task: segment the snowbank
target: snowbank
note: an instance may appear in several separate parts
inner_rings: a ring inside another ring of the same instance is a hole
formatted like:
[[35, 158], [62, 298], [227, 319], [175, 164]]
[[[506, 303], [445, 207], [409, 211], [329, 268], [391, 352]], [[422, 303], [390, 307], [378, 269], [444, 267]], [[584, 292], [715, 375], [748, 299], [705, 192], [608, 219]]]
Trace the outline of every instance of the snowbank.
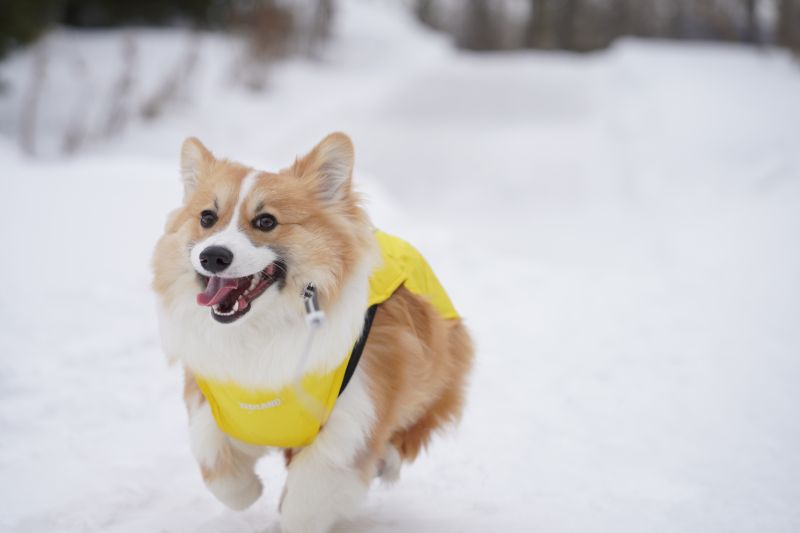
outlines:
[[[360, 516], [340, 532], [715, 531], [788, 532], [800, 529], [800, 415], [800, 276], [800, 149], [800, 72], [784, 54], [733, 47], [625, 42], [606, 53], [578, 57], [562, 54], [469, 55], [456, 53], [439, 37], [423, 31], [388, 3], [347, 2], [338, 23], [336, 40], [324, 62], [296, 61], [276, 66], [268, 92], [254, 95], [230, 83], [227, 74], [236, 46], [217, 36], [201, 36], [194, 82], [156, 121], [134, 120], [117, 138], [89, 143], [75, 158], [31, 159], [18, 153], [13, 122], [33, 58], [24, 52], [0, 66], [12, 89], [0, 99], [0, 193], [5, 200], [0, 318], [0, 530], [18, 532], [273, 531], [284, 473], [277, 456], [264, 461], [265, 497], [241, 515], [225, 510], [203, 487], [188, 448], [178, 369], [168, 368], [159, 351], [147, 263], [167, 211], [180, 200], [176, 156], [183, 136], [198, 135], [219, 154], [269, 168], [287, 164], [332, 129], [349, 132], [357, 148], [358, 179], [376, 223], [415, 242], [432, 263], [477, 337], [479, 357], [465, 419], [459, 430], [443, 437], [391, 488], [376, 488]], [[149, 70], [167, 70], [186, 41], [181, 33], [142, 34]], [[67, 36], [101, 63], [122, 34]], [[72, 99], [51, 104], [68, 115]]]

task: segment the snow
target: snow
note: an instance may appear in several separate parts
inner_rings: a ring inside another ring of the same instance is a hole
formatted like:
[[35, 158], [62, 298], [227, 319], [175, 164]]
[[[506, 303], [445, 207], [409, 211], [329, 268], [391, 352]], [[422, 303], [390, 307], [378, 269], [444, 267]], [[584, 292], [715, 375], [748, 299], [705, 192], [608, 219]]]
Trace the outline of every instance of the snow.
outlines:
[[[75, 157], [26, 158], [17, 149], [14, 124], [32, 60], [28, 50], [0, 64], [10, 90], [0, 98], [3, 215], [0, 326], [0, 532], [276, 532], [277, 502], [285, 475], [278, 456], [268, 457], [258, 468], [266, 483], [265, 497], [243, 514], [227, 510], [205, 490], [189, 451], [179, 369], [168, 367], [159, 349], [149, 268], [150, 253], [168, 211], [180, 201], [176, 156], [183, 137], [196, 134], [217, 153], [267, 168], [285, 165], [331, 130], [348, 131], [357, 147], [357, 182], [367, 194], [368, 209], [381, 228], [412, 240], [432, 263], [476, 337], [478, 358], [463, 424], [443, 437], [391, 487], [377, 486], [358, 517], [336, 529], [340, 532], [714, 531], [789, 532], [800, 531], [800, 326], [800, 97], [800, 70], [784, 53], [730, 46], [623, 41], [607, 52], [583, 56], [555, 53], [463, 54], [419, 27], [393, 4], [350, 1], [342, 6], [334, 43], [323, 61], [295, 60], [273, 67], [268, 91], [256, 95], [234, 85], [228, 77], [238, 46], [220, 36], [200, 35], [196, 83], [156, 121], [135, 120], [113, 140], [95, 140]], [[152, 48], [143, 77], [151, 82], [173, 65], [187, 41], [179, 30], [131, 30]], [[95, 80], [119, 71], [109, 48], [125, 39], [123, 32], [61, 33], [54, 36], [92, 53]], [[66, 114], [72, 100], [56, 98], [45, 103]], [[53, 73], [53, 83], [73, 92], [68, 75]], [[51, 147], [57, 130], [41, 132]]]

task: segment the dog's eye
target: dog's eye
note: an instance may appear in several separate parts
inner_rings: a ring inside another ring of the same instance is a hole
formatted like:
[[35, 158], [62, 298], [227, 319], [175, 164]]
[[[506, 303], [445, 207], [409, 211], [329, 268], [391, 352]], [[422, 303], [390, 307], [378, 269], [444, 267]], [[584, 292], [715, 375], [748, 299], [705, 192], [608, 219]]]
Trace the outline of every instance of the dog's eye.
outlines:
[[266, 232], [273, 230], [277, 225], [278, 223], [275, 217], [270, 214], [266, 213], [260, 215], [253, 219], [252, 223], [253, 227], [259, 230]]
[[217, 222], [218, 218], [217, 214], [215, 212], [208, 210], [204, 210], [200, 216], [200, 223], [203, 228], [209, 228], [213, 226]]

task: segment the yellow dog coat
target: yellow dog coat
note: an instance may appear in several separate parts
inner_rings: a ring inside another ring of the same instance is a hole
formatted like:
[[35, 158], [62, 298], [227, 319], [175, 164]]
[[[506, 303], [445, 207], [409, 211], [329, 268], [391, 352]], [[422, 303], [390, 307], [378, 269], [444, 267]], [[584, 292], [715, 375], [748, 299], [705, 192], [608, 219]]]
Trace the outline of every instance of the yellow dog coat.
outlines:
[[330, 414], [340, 393], [346, 385], [345, 375], [353, 372], [359, 356], [365, 344], [375, 307], [385, 301], [402, 285], [413, 293], [425, 297], [444, 318], [451, 319], [459, 317], [446, 292], [421, 254], [406, 241], [376, 230], [375, 236], [381, 252], [383, 262], [370, 275], [367, 321], [361, 337], [356, 344], [357, 356], [352, 351], [344, 356], [342, 361], [336, 369], [326, 374], [310, 372], [302, 376], [301, 385], [305, 393], [325, 407], [323, 420], [306, 408], [291, 383], [279, 390], [247, 389], [233, 382], [221, 382], [196, 375], [197, 383], [208, 402], [218, 426], [227, 434], [239, 440], [255, 445], [286, 448], [302, 447], [312, 443]]

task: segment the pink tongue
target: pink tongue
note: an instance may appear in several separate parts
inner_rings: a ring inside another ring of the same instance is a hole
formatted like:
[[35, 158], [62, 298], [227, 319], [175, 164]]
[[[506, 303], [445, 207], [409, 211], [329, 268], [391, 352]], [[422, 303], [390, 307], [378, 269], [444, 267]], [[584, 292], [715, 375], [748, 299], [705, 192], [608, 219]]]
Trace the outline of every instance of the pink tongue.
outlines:
[[211, 276], [205, 291], [197, 295], [197, 304], [205, 306], [212, 306], [217, 304], [223, 300], [229, 293], [236, 289], [238, 284], [237, 279], [233, 278], [222, 278], [215, 276]]

